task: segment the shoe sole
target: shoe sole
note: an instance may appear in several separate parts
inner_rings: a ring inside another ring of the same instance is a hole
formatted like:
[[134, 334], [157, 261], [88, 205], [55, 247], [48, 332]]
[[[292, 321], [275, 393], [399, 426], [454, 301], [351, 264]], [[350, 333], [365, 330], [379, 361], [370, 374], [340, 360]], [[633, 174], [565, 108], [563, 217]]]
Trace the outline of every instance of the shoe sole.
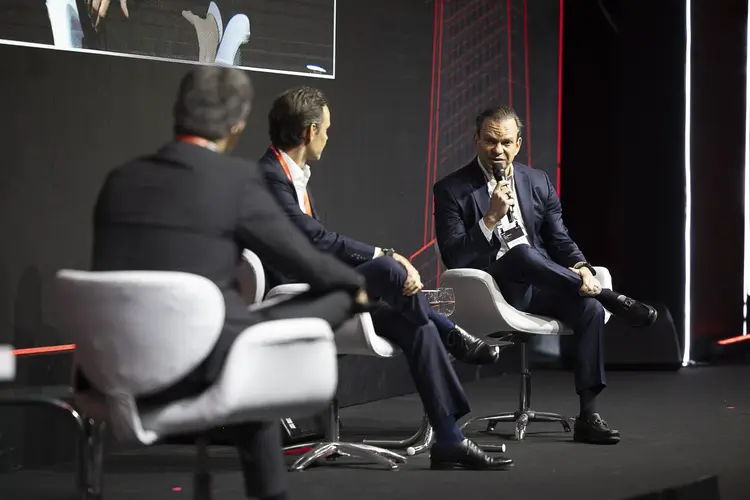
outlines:
[[513, 467], [514, 463], [505, 464], [494, 466], [496, 467], [479, 468], [468, 466], [464, 464], [453, 462], [447, 462], [445, 463], [431, 463], [430, 468], [432, 470], [461, 470], [484, 471], [488, 471], [507, 470]]
[[620, 436], [613, 437], [607, 440], [595, 441], [585, 438], [578, 437], [574, 435], [573, 440], [576, 442], [589, 444], [606, 445], [614, 445], [620, 443]]

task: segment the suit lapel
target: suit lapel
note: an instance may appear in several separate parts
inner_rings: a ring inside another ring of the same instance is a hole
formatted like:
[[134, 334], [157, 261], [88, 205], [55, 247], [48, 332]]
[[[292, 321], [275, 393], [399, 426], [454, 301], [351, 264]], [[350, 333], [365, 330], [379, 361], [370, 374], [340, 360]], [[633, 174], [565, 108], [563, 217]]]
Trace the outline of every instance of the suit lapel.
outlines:
[[470, 170], [472, 189], [472, 195], [481, 218], [489, 210], [490, 198], [486, 179], [483, 171], [477, 160], [475, 159]]
[[[273, 163], [278, 169], [281, 173], [288, 184], [292, 188], [292, 192], [296, 201], [299, 205], [299, 201], [296, 189], [293, 182], [288, 178], [281, 163], [272, 150], [269, 148], [266, 153], [266, 155]], [[308, 196], [310, 196], [309, 193], [309, 188], [308, 191]]]
[[[534, 241], [536, 230], [536, 222], [534, 217], [533, 200], [530, 181], [527, 174], [523, 168], [514, 167], [514, 172], [516, 184], [516, 192], [520, 206], [522, 216], [529, 237]], [[535, 244], [532, 240], [530, 243]]]

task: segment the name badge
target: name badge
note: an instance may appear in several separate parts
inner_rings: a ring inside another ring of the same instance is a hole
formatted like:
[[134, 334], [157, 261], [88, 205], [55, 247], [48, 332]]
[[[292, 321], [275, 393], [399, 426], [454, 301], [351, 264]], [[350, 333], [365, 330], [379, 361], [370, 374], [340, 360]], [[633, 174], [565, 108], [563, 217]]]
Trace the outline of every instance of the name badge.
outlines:
[[524, 232], [516, 220], [515, 224], [502, 227], [499, 232], [502, 239], [510, 250], [516, 246], [523, 244], [529, 245], [528, 241]]

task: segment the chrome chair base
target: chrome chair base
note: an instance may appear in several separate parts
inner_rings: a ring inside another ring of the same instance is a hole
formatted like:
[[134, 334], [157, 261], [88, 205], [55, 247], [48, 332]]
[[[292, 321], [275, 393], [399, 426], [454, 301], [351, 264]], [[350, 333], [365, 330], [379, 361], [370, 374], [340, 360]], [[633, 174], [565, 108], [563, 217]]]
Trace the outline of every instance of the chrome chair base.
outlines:
[[428, 450], [434, 439], [434, 432], [426, 415], [424, 415], [420, 426], [416, 432], [411, 436], [403, 440], [371, 440], [367, 439], [363, 441], [363, 444], [390, 449], [394, 449], [405, 450], [408, 456], [414, 456], [423, 453]]
[[346, 457], [363, 459], [372, 461], [383, 466], [389, 470], [395, 470], [399, 468], [397, 464], [406, 463], [406, 458], [394, 452], [380, 448], [363, 444], [339, 442], [323, 442], [319, 443], [309, 443], [285, 448], [285, 450], [292, 450], [312, 446], [311, 450], [307, 452], [295, 461], [289, 468], [290, 471], [303, 471], [314, 463], [324, 460], [334, 460], [340, 457]]
[[519, 400], [519, 409], [512, 412], [505, 412], [493, 415], [473, 418], [464, 423], [461, 427], [462, 430], [469, 426], [478, 422], [487, 422], [485, 433], [493, 431], [498, 423], [505, 422], [515, 422], [515, 439], [519, 441], [524, 440], [529, 422], [558, 422], [562, 425], [564, 432], [571, 432], [570, 422], [574, 420], [556, 413], [534, 411], [530, 408], [531, 396], [531, 376], [528, 368], [527, 353], [527, 345], [525, 339], [520, 342], [521, 352], [521, 374]]
[[[388, 449], [405, 449], [408, 456], [414, 456], [426, 452], [430, 447], [434, 440], [434, 432], [426, 416], [424, 414], [421, 426], [414, 435], [406, 439], [400, 441], [376, 440], [364, 440], [363, 443]], [[494, 445], [490, 444], [477, 444], [484, 452], [496, 452], [503, 453], [507, 450], [505, 444]], [[462, 429], [475, 420], [472, 420], [463, 425]]]
[[302, 448], [313, 448], [299, 458], [289, 467], [289, 471], [302, 471], [314, 463], [319, 463], [324, 460], [334, 460], [340, 457], [347, 457], [373, 460], [374, 462], [384, 466], [390, 470], [398, 469], [398, 464], [405, 463], [407, 459], [401, 455], [389, 450], [366, 443], [349, 443], [340, 441], [340, 429], [337, 400], [334, 400], [329, 407], [327, 414], [325, 433], [325, 439], [321, 442], [308, 443], [295, 445], [283, 448], [287, 451], [292, 451]]
[[495, 415], [473, 418], [462, 425], [461, 428], [464, 429], [470, 425], [480, 422], [487, 422], [485, 432], [490, 432], [494, 431], [497, 424], [503, 422], [516, 422], [514, 437], [519, 441], [524, 439], [529, 422], [558, 422], [562, 425], [564, 432], [571, 432], [570, 422], [568, 418], [559, 414], [546, 412], [537, 412], [530, 409], [523, 411], [508, 412]]

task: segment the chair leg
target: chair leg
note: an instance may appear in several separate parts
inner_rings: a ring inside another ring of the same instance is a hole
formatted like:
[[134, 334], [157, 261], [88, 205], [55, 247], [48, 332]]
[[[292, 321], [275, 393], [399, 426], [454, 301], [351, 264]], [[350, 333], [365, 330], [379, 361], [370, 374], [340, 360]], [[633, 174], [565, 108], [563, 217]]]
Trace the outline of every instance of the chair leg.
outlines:
[[209, 441], [207, 436], [199, 436], [196, 441], [197, 454], [196, 459], [196, 468], [194, 474], [194, 492], [193, 496], [194, 500], [210, 500], [212, 496], [212, 477], [209, 468], [209, 464], [208, 445]]
[[320, 443], [314, 446], [313, 449], [303, 455], [292, 464], [289, 469], [291, 471], [302, 471], [312, 464], [320, 459], [327, 458], [335, 452], [335, 443], [331, 443], [323, 442], [325, 443]]
[[568, 418], [555, 413], [543, 412], [536, 412], [531, 409], [531, 375], [528, 367], [527, 346], [526, 342], [521, 342], [521, 367], [518, 409], [514, 412], [506, 412], [495, 415], [473, 418], [464, 423], [461, 427], [463, 429], [474, 423], [481, 422], [487, 422], [485, 433], [494, 431], [497, 424], [503, 422], [515, 422], [516, 426], [514, 434], [516, 440], [524, 440], [529, 422], [559, 422], [565, 432], [571, 432]]
[[406, 449], [407, 455], [414, 456], [423, 453], [428, 450], [433, 442], [434, 438], [434, 430], [431, 425], [428, 424], [425, 430], [424, 434], [422, 438], [419, 442], [414, 444]]
[[79, 473], [80, 479], [84, 479], [85, 489], [82, 496], [87, 500], [101, 500], [102, 496], [103, 470], [103, 459], [105, 428], [105, 424], [88, 417], [84, 422], [83, 432], [80, 445], [79, 466]]
[[390, 450], [385, 449], [363, 444], [355, 443], [346, 443], [341, 445], [350, 448], [352, 447], [358, 450], [362, 450], [382, 456], [397, 463], [406, 463], [406, 458]]
[[410, 456], [416, 455], [425, 451], [431, 444], [434, 434], [433, 430], [429, 422], [427, 415], [424, 414], [420, 426], [416, 432], [411, 436], [403, 440], [375, 440], [367, 439], [363, 440], [363, 444], [388, 449], [405, 449]]
[[[334, 400], [328, 409], [326, 421], [325, 438], [323, 442], [314, 444], [312, 449], [296, 460], [290, 467], [289, 471], [302, 471], [314, 463], [319, 462], [323, 459], [329, 458], [333, 459], [343, 456], [357, 458], [369, 458], [391, 470], [398, 468], [396, 462], [405, 463], [406, 458], [392, 451], [365, 444], [340, 442], [338, 407], [337, 401]], [[300, 444], [285, 448], [285, 450], [300, 448]]]

